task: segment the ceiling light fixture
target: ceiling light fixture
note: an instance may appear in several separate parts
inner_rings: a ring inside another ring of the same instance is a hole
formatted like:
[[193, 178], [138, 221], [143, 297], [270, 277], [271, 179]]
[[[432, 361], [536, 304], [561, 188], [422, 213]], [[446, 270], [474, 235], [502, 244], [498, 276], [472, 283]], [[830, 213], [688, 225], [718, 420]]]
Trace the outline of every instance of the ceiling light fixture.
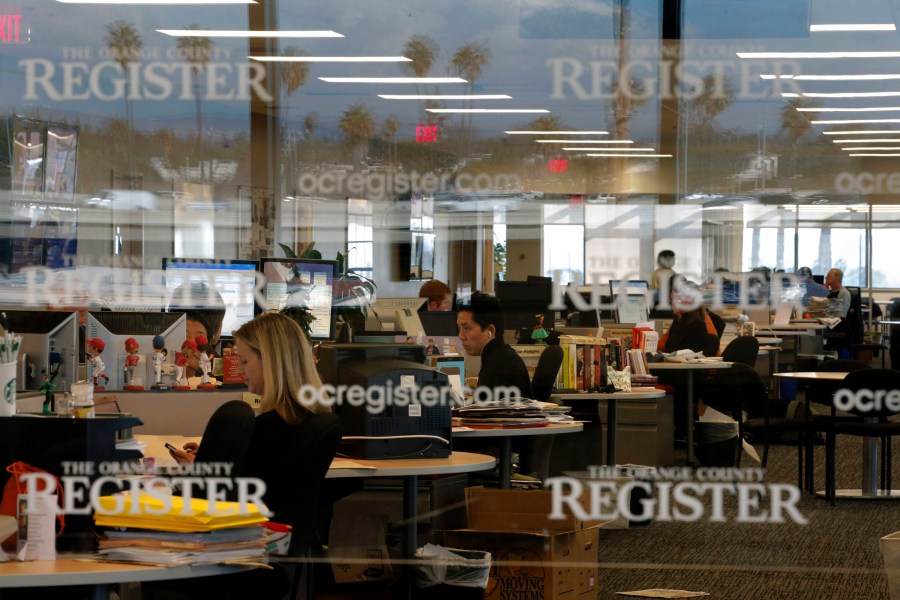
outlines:
[[886, 146], [884, 147], [845, 147], [840, 149], [846, 151], [900, 151], [900, 147], [892, 147]]
[[865, 81], [888, 80], [895, 80], [900, 79], [900, 74], [894, 74], [886, 73], [884, 74], [868, 74], [846, 75], [797, 75], [792, 78], [796, 80], [815, 81]]
[[380, 98], [391, 100], [465, 100], [474, 99], [485, 100], [512, 99], [511, 96], [503, 94], [483, 94], [479, 95], [475, 94], [471, 95], [459, 94], [460, 95], [444, 94], [378, 94]]
[[878, 23], [876, 24], [814, 24], [810, 25], [810, 32], [840, 32], [863, 31], [896, 31], [896, 26], [892, 23]]
[[840, 131], [829, 131], [821, 132], [825, 135], [837, 135], [880, 134], [900, 134], [900, 130], [844, 130]]
[[238, 4], [242, 5], [253, 4], [257, 4], [256, 0], [57, 0], [57, 2], [71, 4], [135, 5], [217, 5]]
[[440, 83], [466, 83], [466, 80], [458, 77], [319, 77], [318, 79], [325, 82], [334, 83], [387, 83], [408, 84], [427, 83], [425, 84]]
[[866, 51], [848, 52], [740, 52], [736, 53], [739, 58], [746, 59], [778, 59], [782, 58], [791, 59], [800, 59], [804, 58], [821, 59], [854, 58], [900, 58], [900, 52], [894, 51]]
[[613, 150], [617, 152], [654, 152], [655, 148], [619, 148], [597, 147], [585, 147], [576, 146], [572, 147], [563, 147], [562, 150], [575, 151], [608, 151]]
[[821, 108], [817, 107], [799, 107], [795, 109], [800, 112], [867, 112], [890, 111], [900, 111], [900, 107], [868, 107], [848, 108], [826, 107]]
[[329, 30], [294, 30], [284, 31], [258, 30], [217, 30], [195, 29], [158, 29], [157, 32], [174, 37], [211, 37], [234, 38], [344, 38], [342, 34]]
[[594, 144], [598, 143], [609, 144], [633, 144], [634, 140], [575, 140], [553, 139], [547, 140], [534, 140], [535, 142], [540, 143], [574, 144]]
[[527, 130], [516, 130], [512, 131], [505, 131], [506, 134], [515, 135], [608, 135], [609, 131], [549, 131]]
[[549, 109], [494, 109], [474, 108], [470, 109], [460, 108], [430, 108], [426, 111], [433, 113], [445, 113], [449, 114], [466, 113], [484, 114], [493, 113], [549, 113]]
[[855, 120], [816, 120], [810, 121], [811, 124], [816, 125], [829, 125], [850, 124], [883, 123], [900, 123], [900, 119], [859, 119]]
[[852, 153], [847, 156], [856, 157], [900, 157], [900, 154], [893, 153], [887, 154], [862, 153]]
[[857, 98], [880, 97], [895, 97], [900, 96], [900, 91], [890, 91], [886, 92], [816, 92], [802, 93], [802, 97], [813, 98]]
[[333, 56], [305, 56], [300, 55], [296, 56], [249, 56], [248, 58], [261, 62], [350, 62], [355, 63], [378, 62], [412, 62], [412, 60], [404, 56], [349, 56], [345, 57]]
[[606, 153], [600, 154], [591, 153], [584, 155], [590, 157], [617, 157], [640, 158], [663, 158], [672, 157], [672, 154], [632, 154]]
[[839, 139], [833, 140], [833, 144], [858, 143], [900, 143], [900, 138], [875, 138], [873, 139]]

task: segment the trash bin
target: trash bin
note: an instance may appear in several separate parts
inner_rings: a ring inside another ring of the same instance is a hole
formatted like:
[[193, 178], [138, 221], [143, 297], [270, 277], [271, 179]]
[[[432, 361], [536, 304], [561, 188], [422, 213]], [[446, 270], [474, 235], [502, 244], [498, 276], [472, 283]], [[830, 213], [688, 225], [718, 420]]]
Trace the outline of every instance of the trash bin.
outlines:
[[448, 548], [427, 544], [416, 551], [413, 571], [415, 580], [414, 599], [423, 600], [483, 600], [491, 566], [491, 556], [489, 552]]
[[696, 454], [699, 465], [707, 467], [732, 467], [736, 466], [739, 438], [737, 434], [737, 423], [699, 422], [696, 425]]
[[889, 591], [891, 600], [900, 600], [900, 532], [896, 532], [880, 538], [879, 543], [883, 558], [886, 573], [888, 580]]

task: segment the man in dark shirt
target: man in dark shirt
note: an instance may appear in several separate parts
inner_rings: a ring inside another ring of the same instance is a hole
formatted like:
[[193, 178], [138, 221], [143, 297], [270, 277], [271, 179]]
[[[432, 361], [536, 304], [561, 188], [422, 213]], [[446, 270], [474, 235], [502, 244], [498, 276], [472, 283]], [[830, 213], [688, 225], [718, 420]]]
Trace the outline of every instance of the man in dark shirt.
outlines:
[[523, 360], [512, 347], [503, 341], [503, 336], [505, 323], [500, 302], [493, 296], [480, 292], [474, 292], [468, 305], [458, 311], [457, 321], [460, 341], [467, 354], [471, 356], [482, 356], [477, 386], [491, 388], [499, 396], [508, 395], [502, 388], [517, 387], [522, 397], [531, 398], [532, 392], [530, 377]]

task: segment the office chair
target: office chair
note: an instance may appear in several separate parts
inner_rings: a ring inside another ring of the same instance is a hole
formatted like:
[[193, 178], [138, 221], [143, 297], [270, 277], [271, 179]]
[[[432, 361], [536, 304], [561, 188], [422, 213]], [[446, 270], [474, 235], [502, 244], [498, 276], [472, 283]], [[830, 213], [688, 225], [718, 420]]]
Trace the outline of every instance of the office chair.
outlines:
[[[859, 418], [853, 421], [837, 419], [837, 410], [832, 402], [831, 419], [826, 438], [827, 495], [833, 505], [836, 497], [836, 435], [849, 435], [870, 438], [878, 438], [882, 439], [881, 489], [891, 489], [891, 437], [900, 434], [900, 423], [889, 419], [900, 414], [900, 410], [889, 408], [882, 404], [880, 408], [865, 411], [852, 407], [845, 411]], [[863, 390], [888, 392], [900, 389], [900, 371], [893, 369], [864, 369], [850, 372], [842, 382], [841, 388], [856, 392]]]
[[[522, 474], [531, 475], [543, 481], [549, 476], [551, 454], [555, 436], [546, 435], [526, 438], [520, 443], [515, 445], [520, 449], [520, 466]], [[543, 351], [540, 356], [532, 378], [532, 391], [533, 399], [545, 402], [549, 401], [559, 371], [563, 360], [563, 348], [558, 345], [549, 345]]]
[[532, 378], [532, 391], [534, 399], [545, 402], [549, 400], [561, 366], [562, 364], [564, 352], [561, 346], [557, 345], [550, 345], [541, 353]]
[[756, 337], [752, 336], [742, 336], [734, 339], [727, 345], [722, 354], [722, 358], [724, 362], [740, 363], [754, 368], [759, 352], [759, 343]]

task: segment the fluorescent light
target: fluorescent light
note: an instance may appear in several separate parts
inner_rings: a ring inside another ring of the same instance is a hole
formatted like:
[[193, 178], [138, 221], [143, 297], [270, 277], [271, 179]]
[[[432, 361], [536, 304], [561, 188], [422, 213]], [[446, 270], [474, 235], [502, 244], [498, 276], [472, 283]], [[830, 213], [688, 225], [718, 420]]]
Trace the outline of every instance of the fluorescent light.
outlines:
[[61, 3], [76, 4], [131, 5], [215, 5], [238, 4], [244, 5], [251, 4], [257, 4], [256, 0], [56, 0]]
[[174, 37], [213, 37], [236, 38], [344, 38], [342, 34], [329, 30], [293, 30], [289, 31], [253, 30], [216, 30], [194, 29], [161, 29], [155, 31]]
[[825, 135], [847, 135], [870, 134], [900, 134], [900, 130], [844, 130], [840, 131], [829, 131], [821, 132]]
[[895, 151], [900, 151], [900, 147], [889, 147], [845, 147], [840, 149], [847, 151], [888, 151], [886, 150]]
[[801, 97], [801, 95], [797, 93], [789, 93], [785, 92], [780, 95], [785, 98], [797, 98]]
[[580, 147], [576, 146], [574, 147], [563, 147], [562, 150], [577, 151], [606, 151], [613, 150], [617, 152], [652, 152], [656, 150], [653, 148], [618, 148], [596, 147]]
[[802, 96], [812, 98], [855, 98], [878, 97], [895, 97], [900, 96], [900, 91], [891, 91], [889, 92], [842, 92], [822, 93], [818, 92], [810, 93], [803, 93]]
[[591, 153], [584, 155], [590, 157], [617, 157], [640, 158], [659, 158], [672, 157], [672, 154], [628, 154], [610, 153], [596, 154]]
[[515, 135], [608, 135], [608, 131], [548, 131], [526, 130], [518, 130], [514, 131], [505, 131], [506, 134]]
[[470, 109], [460, 108], [430, 108], [426, 111], [434, 113], [480, 113], [536, 113], [549, 113], [550, 111], [546, 109], [492, 109], [474, 108]]
[[900, 138], [877, 138], [873, 139], [838, 139], [832, 141], [836, 144], [853, 143], [900, 143]]
[[816, 125], [858, 124], [873, 123], [900, 123], [900, 119], [859, 119], [857, 120], [815, 120], [811, 121], [811, 124]]
[[740, 52], [736, 53], [739, 58], [752, 59], [769, 59], [786, 58], [790, 59], [807, 58], [820, 58], [824, 59], [837, 58], [900, 58], [900, 52], [894, 51], [860, 51], [858, 52]]
[[814, 24], [810, 25], [810, 32], [836, 32], [859, 31], [896, 31], [896, 26], [892, 23], [879, 23], [877, 24]]
[[598, 143], [609, 144], [633, 144], [634, 140], [575, 140], [553, 139], [548, 140], [534, 140], [535, 142], [540, 143], [576, 144], [594, 144]]
[[319, 80], [331, 83], [396, 83], [400, 84], [437, 83], [466, 83], [466, 80], [458, 77], [318, 77]]
[[800, 112], [824, 112], [828, 111], [837, 112], [866, 112], [889, 111], [900, 111], [900, 107], [870, 107], [848, 108], [839, 108], [831, 107], [827, 108], [807, 107], [799, 107], [795, 109]]
[[351, 62], [355, 63], [376, 62], [412, 62], [412, 60], [404, 56], [348, 56], [344, 57], [336, 56], [301, 56], [249, 56], [250, 59], [262, 62]]
[[796, 80], [819, 81], [865, 81], [888, 80], [893, 80], [900, 79], [900, 74], [889, 74], [868, 74], [846, 75], [797, 75], [793, 77]]
[[462, 100], [475, 99], [484, 100], [511, 99], [511, 96], [502, 94], [493, 94], [469, 95], [461, 94], [457, 95], [447, 94], [378, 94], [380, 98], [392, 100]]
[[847, 156], [856, 157], [900, 157], [900, 154], [888, 153], [890, 154], [858, 153], [852, 153]]

